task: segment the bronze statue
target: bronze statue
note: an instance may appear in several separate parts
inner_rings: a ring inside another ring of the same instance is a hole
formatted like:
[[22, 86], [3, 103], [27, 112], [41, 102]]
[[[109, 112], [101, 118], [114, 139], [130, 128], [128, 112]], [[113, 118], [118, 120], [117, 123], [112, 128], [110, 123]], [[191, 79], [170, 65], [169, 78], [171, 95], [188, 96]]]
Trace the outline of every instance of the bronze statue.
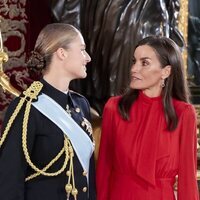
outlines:
[[70, 23], [80, 28], [85, 38], [88, 50], [92, 58], [91, 66], [88, 67], [88, 71], [89, 75], [87, 79], [81, 82], [75, 82], [73, 85], [74, 88], [88, 97], [92, 106], [101, 112], [103, 106], [108, 97], [121, 93], [129, 82], [129, 70], [131, 63], [131, 58], [134, 47], [139, 40], [149, 35], [162, 35], [173, 38], [179, 46], [183, 47], [183, 39], [177, 28], [177, 18], [179, 10], [179, 0], [169, 0], [155, 1], [139, 0], [141, 1], [131, 0], [127, 1], [121, 0], [117, 0], [113, 1], [109, 0], [91, 0], [83, 1], [79, 0], [71, 1], [56, 1], [54, 0], [52, 4], [52, 12], [56, 21], [60, 21]]
[[192, 83], [192, 86], [200, 86], [200, 15], [199, 11], [200, 7], [200, 3], [199, 1], [191, 0], [189, 3], [189, 11], [190, 15], [188, 20], [189, 24], [188, 31], [188, 75]]

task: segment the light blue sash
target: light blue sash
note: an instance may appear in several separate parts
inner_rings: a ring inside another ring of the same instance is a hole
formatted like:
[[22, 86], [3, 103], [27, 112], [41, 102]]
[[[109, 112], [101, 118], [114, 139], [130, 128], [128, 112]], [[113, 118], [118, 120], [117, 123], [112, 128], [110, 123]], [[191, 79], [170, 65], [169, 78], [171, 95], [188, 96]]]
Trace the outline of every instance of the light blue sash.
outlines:
[[38, 96], [38, 101], [31, 104], [58, 126], [63, 132], [70, 140], [76, 153], [79, 160], [84, 170], [88, 171], [87, 175], [87, 179], [88, 179], [89, 169], [89, 165], [91, 156], [94, 150], [94, 146], [90, 138], [89, 137], [83, 130], [70, 116], [62, 107], [51, 98], [44, 94], [42, 94]]

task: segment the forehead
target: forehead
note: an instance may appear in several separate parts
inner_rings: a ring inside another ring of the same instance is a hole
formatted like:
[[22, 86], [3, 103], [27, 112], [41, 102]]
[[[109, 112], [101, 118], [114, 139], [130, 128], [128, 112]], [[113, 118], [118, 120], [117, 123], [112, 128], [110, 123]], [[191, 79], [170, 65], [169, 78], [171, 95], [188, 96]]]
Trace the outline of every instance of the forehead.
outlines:
[[85, 43], [83, 37], [80, 33], [78, 33], [74, 40], [70, 43], [73, 45], [73, 44], [76, 45], [83, 45], [84, 47]]
[[155, 49], [154, 49], [151, 47], [147, 45], [141, 45], [143, 46], [139, 46], [135, 49], [134, 56], [134, 57], [139, 58], [144, 58], [142, 57], [146, 58], [157, 59], [157, 55]]

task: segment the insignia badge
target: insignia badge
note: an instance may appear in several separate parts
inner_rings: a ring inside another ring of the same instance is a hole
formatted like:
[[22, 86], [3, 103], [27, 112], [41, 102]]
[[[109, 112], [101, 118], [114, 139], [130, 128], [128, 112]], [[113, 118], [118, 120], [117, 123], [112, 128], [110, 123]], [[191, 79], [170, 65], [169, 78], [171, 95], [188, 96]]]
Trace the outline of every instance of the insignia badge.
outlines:
[[90, 122], [85, 118], [83, 116], [83, 121], [81, 122], [81, 126], [85, 128], [85, 129], [89, 134], [91, 137], [93, 130], [92, 132], [92, 127]]
[[71, 117], [71, 111], [68, 104], [66, 106], [66, 111]]

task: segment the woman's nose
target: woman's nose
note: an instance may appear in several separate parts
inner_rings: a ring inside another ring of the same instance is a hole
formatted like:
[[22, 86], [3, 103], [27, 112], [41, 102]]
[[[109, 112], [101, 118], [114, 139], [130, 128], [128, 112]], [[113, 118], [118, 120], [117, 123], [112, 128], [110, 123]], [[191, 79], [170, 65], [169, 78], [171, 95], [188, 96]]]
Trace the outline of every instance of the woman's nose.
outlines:
[[139, 70], [139, 69], [138, 65], [134, 64], [131, 66], [131, 72], [133, 73], [134, 72], [138, 72]]
[[86, 53], [86, 59], [87, 63], [91, 62], [91, 58], [87, 52]]

